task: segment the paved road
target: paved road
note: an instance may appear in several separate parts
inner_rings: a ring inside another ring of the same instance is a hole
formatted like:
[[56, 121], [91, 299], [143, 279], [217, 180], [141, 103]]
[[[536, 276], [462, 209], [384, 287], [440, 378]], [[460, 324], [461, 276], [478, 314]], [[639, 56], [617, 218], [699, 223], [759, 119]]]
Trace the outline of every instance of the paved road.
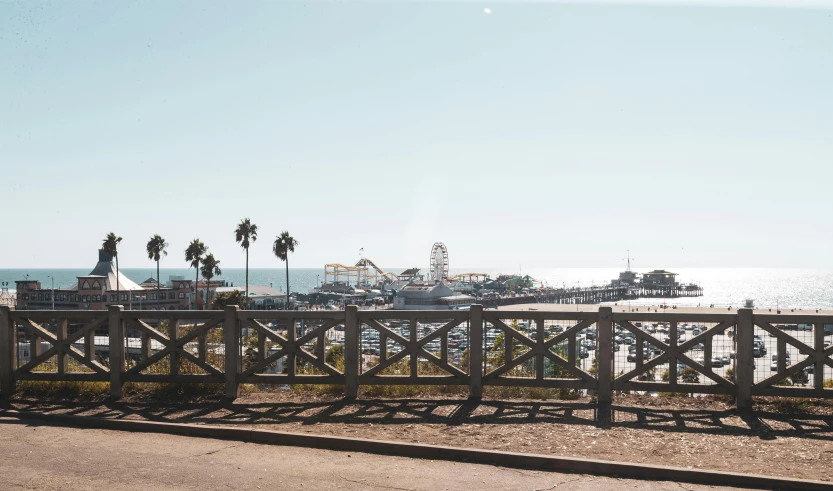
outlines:
[[421, 490], [610, 490], [676, 490], [731, 489], [662, 482], [639, 481], [512, 469], [481, 465], [265, 445], [167, 435], [55, 427], [0, 417], [0, 489], [74, 490], [221, 489], [361, 490], [386, 489]]

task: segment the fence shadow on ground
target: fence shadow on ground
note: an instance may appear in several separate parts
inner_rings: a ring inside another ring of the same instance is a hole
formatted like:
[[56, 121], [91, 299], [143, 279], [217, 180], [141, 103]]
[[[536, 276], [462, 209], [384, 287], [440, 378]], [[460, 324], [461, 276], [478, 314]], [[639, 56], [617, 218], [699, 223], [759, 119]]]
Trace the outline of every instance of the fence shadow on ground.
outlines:
[[667, 432], [699, 434], [727, 434], [768, 439], [791, 437], [833, 441], [833, 415], [795, 414], [760, 411], [745, 413], [733, 409], [717, 410], [649, 408], [621, 405], [612, 405], [609, 415], [592, 403], [561, 401], [543, 402], [403, 399], [342, 400], [314, 402], [236, 403], [219, 402], [195, 403], [76, 402], [20, 400], [2, 403], [4, 407], [44, 413], [79, 415], [118, 419], [135, 419], [164, 422], [219, 425], [346, 424], [402, 425], [424, 423], [452, 425], [475, 424], [500, 425], [561, 424], [594, 427], [627, 428]]

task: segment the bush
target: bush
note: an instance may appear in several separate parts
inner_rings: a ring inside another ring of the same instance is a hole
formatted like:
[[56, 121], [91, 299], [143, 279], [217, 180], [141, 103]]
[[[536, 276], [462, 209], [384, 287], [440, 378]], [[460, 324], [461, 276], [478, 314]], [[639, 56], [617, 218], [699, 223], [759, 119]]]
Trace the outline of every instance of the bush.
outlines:
[[690, 367], [687, 367], [681, 372], [680, 376], [683, 382], [688, 383], [699, 383], [699, 373], [695, 369]]

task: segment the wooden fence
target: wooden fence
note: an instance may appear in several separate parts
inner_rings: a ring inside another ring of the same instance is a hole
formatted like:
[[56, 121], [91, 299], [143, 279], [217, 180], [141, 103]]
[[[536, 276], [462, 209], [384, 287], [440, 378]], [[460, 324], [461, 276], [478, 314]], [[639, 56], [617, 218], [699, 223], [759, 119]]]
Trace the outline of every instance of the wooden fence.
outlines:
[[833, 398], [833, 316], [764, 314], [746, 308], [729, 314], [614, 312], [608, 306], [590, 312], [488, 311], [475, 304], [470, 311], [362, 311], [351, 305], [344, 311], [241, 311], [232, 306], [222, 311], [126, 311], [119, 305], [104, 311], [25, 311], [0, 307], [0, 394], [10, 396], [19, 380], [109, 382], [112, 397], [121, 397], [124, 382], [225, 383], [226, 395], [235, 398], [240, 384], [342, 384], [346, 397], [357, 397], [359, 385], [466, 385], [472, 398], [481, 398], [483, 386], [511, 386], [565, 389], [595, 394], [600, 404], [610, 403], [618, 390], [652, 393], [723, 394], [735, 397], [738, 407], [751, 407], [753, 395]]

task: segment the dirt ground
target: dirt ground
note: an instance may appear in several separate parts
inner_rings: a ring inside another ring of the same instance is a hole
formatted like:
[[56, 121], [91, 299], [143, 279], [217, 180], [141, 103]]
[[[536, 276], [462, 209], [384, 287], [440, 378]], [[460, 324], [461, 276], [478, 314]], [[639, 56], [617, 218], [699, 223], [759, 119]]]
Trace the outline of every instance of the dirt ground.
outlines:
[[22, 410], [211, 425], [237, 425], [252, 428], [465, 447], [687, 467], [830, 481], [833, 461], [833, 404], [826, 402], [785, 403], [778, 400], [758, 401], [754, 413], [742, 414], [718, 399], [623, 396], [616, 398], [608, 421], [588, 399], [572, 401], [540, 401], [522, 400], [470, 402], [464, 399], [381, 399], [348, 401], [332, 398], [302, 397], [292, 392], [254, 392], [231, 402], [208, 401], [199, 403], [141, 402], [82, 402], [13, 400], [5, 406]]

